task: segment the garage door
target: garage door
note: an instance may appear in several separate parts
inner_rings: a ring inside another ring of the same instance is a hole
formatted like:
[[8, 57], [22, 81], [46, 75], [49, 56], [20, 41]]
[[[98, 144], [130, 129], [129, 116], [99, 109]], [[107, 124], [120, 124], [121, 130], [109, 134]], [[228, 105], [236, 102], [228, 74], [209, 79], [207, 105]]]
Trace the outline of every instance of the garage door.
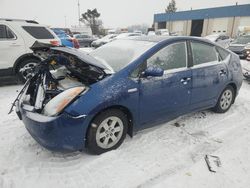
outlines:
[[239, 26], [250, 26], [250, 17], [241, 17], [239, 21]]
[[225, 33], [227, 32], [228, 22], [228, 18], [217, 18], [213, 20], [212, 32], [215, 33], [223, 33], [221, 32]]
[[172, 32], [175, 32], [179, 34], [180, 35], [184, 34], [183, 33], [184, 23], [184, 21], [177, 21], [173, 22]]

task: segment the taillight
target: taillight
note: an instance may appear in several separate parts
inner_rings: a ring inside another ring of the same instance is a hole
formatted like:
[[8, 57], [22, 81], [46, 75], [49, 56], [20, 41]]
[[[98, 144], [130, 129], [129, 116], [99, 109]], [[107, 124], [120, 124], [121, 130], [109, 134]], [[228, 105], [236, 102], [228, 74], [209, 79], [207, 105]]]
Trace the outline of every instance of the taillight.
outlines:
[[54, 46], [60, 46], [60, 45], [59, 41], [50, 41], [50, 43]]
[[74, 47], [74, 48], [79, 49], [80, 47], [80, 45], [77, 39], [73, 39]]

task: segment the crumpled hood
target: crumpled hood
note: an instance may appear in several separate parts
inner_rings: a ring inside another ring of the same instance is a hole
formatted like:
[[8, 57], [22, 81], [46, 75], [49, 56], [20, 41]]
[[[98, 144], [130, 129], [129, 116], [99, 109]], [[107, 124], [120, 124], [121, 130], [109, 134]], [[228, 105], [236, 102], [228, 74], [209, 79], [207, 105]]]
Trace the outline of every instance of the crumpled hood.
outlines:
[[103, 69], [103, 70], [108, 69], [110, 68], [106, 66], [102, 63], [102, 62], [93, 57], [87, 53], [79, 50], [77, 49], [65, 47], [53, 47], [49, 49], [59, 52], [67, 53], [75, 56], [84, 62], [93, 66]]

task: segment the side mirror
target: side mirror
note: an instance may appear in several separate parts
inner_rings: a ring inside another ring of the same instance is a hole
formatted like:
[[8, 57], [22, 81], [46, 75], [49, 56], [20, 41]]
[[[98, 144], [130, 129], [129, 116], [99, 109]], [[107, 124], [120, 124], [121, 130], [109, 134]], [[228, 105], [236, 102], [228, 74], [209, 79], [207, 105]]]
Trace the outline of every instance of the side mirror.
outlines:
[[148, 76], [155, 77], [159, 77], [163, 76], [164, 72], [165, 71], [161, 68], [153, 66], [148, 67], [145, 71], [144, 70], [143, 77], [150, 77]]

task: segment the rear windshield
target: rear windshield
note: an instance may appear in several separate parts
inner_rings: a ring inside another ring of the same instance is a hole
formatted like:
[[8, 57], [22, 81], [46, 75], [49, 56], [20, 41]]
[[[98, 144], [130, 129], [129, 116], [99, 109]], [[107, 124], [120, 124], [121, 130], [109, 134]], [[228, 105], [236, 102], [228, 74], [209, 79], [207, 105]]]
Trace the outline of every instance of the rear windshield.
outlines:
[[45, 27], [29, 26], [23, 26], [23, 29], [27, 32], [32, 36], [37, 39], [54, 39], [54, 37]]

